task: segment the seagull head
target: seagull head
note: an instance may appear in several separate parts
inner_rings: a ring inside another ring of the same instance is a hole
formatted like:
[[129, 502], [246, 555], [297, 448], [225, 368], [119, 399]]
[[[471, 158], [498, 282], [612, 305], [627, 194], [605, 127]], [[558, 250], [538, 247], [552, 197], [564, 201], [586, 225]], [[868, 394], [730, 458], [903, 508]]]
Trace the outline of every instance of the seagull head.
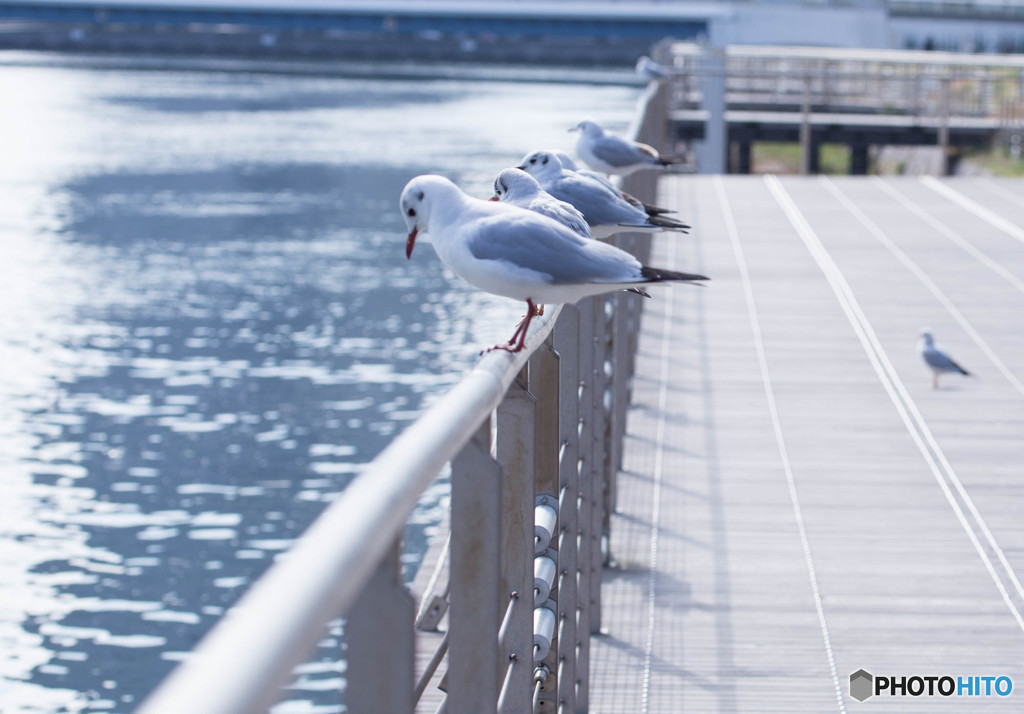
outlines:
[[407, 258], [411, 258], [417, 235], [421, 230], [426, 232], [430, 214], [431, 202], [440, 194], [448, 193], [452, 189], [457, 189], [453, 183], [444, 177], [432, 175], [421, 175], [408, 182], [402, 192], [400, 200], [400, 209], [409, 231], [406, 247]]
[[661, 79], [667, 76], [666, 70], [657, 62], [645, 55], [638, 58], [635, 68], [636, 73], [649, 79]]
[[517, 168], [524, 171], [532, 176], [539, 181], [543, 181], [545, 177], [550, 177], [558, 174], [563, 170], [560, 161], [554, 153], [549, 151], [535, 151], [525, 157]]
[[592, 120], [584, 120], [568, 131], [580, 131], [586, 136], [601, 136], [604, 132], [601, 126]]
[[933, 344], [933, 336], [928, 328], [923, 328], [920, 334], [920, 338], [923, 342], [925, 344], [929, 346]]
[[540, 185], [533, 176], [517, 168], [507, 168], [500, 172], [494, 182], [494, 195], [491, 200], [501, 201], [506, 200], [515, 200], [529, 198], [541, 190]]

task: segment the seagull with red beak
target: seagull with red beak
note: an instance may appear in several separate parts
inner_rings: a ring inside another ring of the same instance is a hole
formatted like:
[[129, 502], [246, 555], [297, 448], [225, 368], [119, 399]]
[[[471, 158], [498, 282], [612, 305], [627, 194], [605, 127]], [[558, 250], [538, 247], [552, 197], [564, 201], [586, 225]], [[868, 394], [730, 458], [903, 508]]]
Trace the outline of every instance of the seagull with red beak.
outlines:
[[434, 175], [422, 175], [411, 180], [401, 192], [400, 207], [409, 231], [405, 252], [410, 259], [420, 231], [429, 233], [436, 253], [450, 269], [471, 285], [490, 293], [526, 302], [527, 313], [510, 340], [493, 348], [516, 352], [523, 349], [529, 326], [540, 305], [574, 303], [587, 296], [663, 282], [690, 282], [707, 280], [706, 276], [644, 266], [630, 254], [608, 244], [585, 238], [551, 218], [507, 203], [482, 200], [467, 195], [447, 178]]

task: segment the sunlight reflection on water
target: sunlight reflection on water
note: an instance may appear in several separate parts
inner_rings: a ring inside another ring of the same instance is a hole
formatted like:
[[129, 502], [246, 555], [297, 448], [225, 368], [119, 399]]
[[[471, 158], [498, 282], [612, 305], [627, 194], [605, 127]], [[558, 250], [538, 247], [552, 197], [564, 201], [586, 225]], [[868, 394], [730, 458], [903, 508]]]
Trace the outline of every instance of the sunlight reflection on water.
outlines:
[[[19, 97], [18, 109], [0, 114], [0, 134], [13, 137], [0, 168], [0, 285], [0, 631], [0, 710], [25, 712], [130, 711], [374, 455], [473, 362], [480, 348], [503, 338], [521, 313], [520, 305], [475, 292], [449, 274], [428, 249], [404, 259], [404, 225], [395, 205], [402, 185], [418, 172], [441, 171], [483, 197], [496, 173], [534, 148], [570, 145], [565, 129], [587, 114], [621, 129], [629, 122], [638, 93], [635, 87], [503, 82], [348, 79], [216, 71], [140, 70], [1, 63], [0, 93]], [[341, 625], [333, 624], [311, 661], [300, 668], [279, 712], [338, 711], [344, 664], [337, 661]], [[429, 488], [408, 528], [408, 565], [414, 566], [447, 501], [445, 482]]]

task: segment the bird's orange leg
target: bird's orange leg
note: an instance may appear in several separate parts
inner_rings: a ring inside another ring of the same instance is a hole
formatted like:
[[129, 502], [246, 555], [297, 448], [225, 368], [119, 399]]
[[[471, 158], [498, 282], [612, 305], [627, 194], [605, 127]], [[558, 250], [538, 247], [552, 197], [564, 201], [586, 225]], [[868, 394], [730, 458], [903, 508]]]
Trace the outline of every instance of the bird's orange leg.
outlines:
[[543, 313], [538, 311], [538, 307], [529, 299], [527, 299], [527, 312], [524, 318], [520, 322], [507, 344], [500, 344], [486, 350], [485, 352], [490, 352], [494, 350], [504, 350], [512, 353], [516, 353], [522, 350], [525, 345], [525, 339], [528, 332], [529, 325], [534, 317]]

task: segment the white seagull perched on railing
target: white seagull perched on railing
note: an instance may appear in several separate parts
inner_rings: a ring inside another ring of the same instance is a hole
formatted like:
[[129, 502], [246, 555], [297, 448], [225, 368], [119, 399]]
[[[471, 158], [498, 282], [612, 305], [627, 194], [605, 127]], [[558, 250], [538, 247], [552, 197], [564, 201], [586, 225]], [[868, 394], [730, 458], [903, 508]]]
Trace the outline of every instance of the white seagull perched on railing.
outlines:
[[668, 78], [669, 72], [665, 67], [648, 56], [645, 55], [638, 58], [635, 67], [636, 74], [648, 80], [659, 80]]
[[[572, 230], [583, 238], [592, 239], [591, 229], [581, 213], [570, 204], [559, 200], [547, 193], [531, 175], [517, 168], [508, 168], [499, 173], [494, 182], [495, 195], [489, 200], [499, 201], [530, 210], [553, 219]], [[647, 297], [651, 296], [645, 291], [636, 287], [631, 287], [625, 290]]]
[[932, 388], [937, 390], [939, 375], [945, 373], [955, 373], [965, 376], [973, 376], [969, 372], [952, 359], [947, 353], [936, 347], [931, 331], [925, 330], [921, 333], [918, 347], [920, 355], [933, 374]]
[[584, 238], [592, 238], [591, 230], [582, 213], [570, 204], [560, 200], [545, 191], [533, 176], [517, 168], [508, 168], [501, 171], [495, 179], [493, 200], [503, 202], [539, 213], [555, 220], [569, 228]]
[[585, 120], [569, 131], [580, 131], [576, 146], [576, 154], [592, 169], [613, 175], [628, 175], [642, 169], [664, 169], [669, 166], [685, 163], [684, 158], [663, 155], [649, 145], [628, 140], [606, 131], [594, 121]]
[[686, 232], [688, 225], [661, 215], [649, 215], [643, 207], [634, 205], [621, 196], [619, 191], [583, 174], [565, 170], [554, 152], [538, 151], [527, 155], [518, 167], [533, 176], [545, 191], [558, 199], [569, 203], [582, 213], [594, 237], [603, 238], [619, 232], [658, 232], [668, 230]]
[[650, 216], [662, 215], [677, 212], [672, 210], [646, 203], [623, 191], [610, 180], [607, 175], [585, 168], [581, 169], [566, 152], [558, 150], [550, 150], [558, 158], [564, 171], [575, 172], [593, 179], [601, 183], [633, 206], [641, 208]]
[[406, 246], [407, 257], [411, 257], [419, 231], [430, 233], [436, 253], [446, 265], [471, 285], [491, 293], [527, 302], [527, 312], [510, 340], [493, 348], [516, 352], [523, 349], [528, 329], [539, 305], [573, 303], [585, 297], [622, 289], [669, 281], [704, 281], [706, 276], [646, 267], [628, 253], [608, 244], [584, 238], [552, 219], [516, 206], [470, 197], [445, 177], [433, 175], [421, 175], [411, 180], [401, 192], [400, 207], [409, 231]]

